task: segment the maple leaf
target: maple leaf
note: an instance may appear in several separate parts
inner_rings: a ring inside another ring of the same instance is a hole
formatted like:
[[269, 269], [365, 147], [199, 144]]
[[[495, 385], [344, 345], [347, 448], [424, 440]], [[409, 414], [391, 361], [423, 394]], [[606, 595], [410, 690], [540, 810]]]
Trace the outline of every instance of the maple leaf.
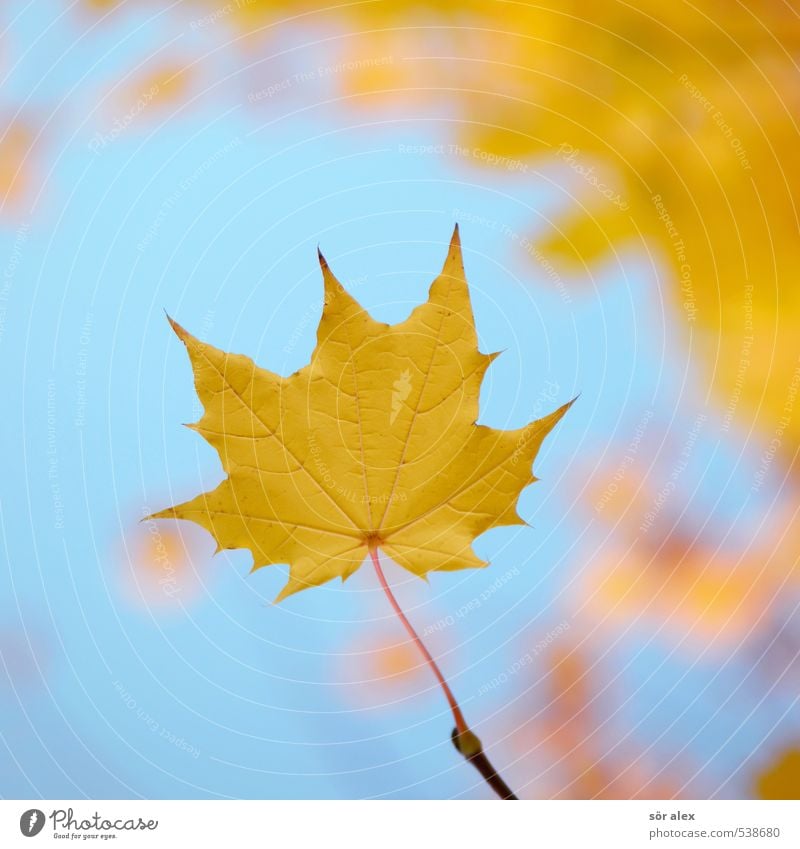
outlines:
[[486, 370], [496, 356], [479, 353], [457, 226], [441, 273], [431, 285], [428, 301], [415, 308], [406, 320], [393, 326], [377, 322], [347, 293], [319, 254], [324, 283], [324, 306], [310, 363], [286, 378], [255, 365], [248, 357], [226, 353], [194, 338], [170, 318], [172, 326], [187, 348], [204, 414], [192, 427], [218, 451], [227, 478], [214, 490], [157, 513], [154, 518], [190, 519], [208, 530], [217, 541], [218, 549], [250, 549], [254, 570], [270, 564], [290, 564], [289, 581], [275, 601], [338, 577], [346, 579], [377, 549], [420, 578], [432, 571], [487, 566], [472, 550], [473, 539], [492, 527], [525, 524], [515, 508], [521, 490], [536, 480], [530, 467], [544, 438], [565, 413], [570, 403], [518, 430], [499, 430], [477, 424], [479, 390]]

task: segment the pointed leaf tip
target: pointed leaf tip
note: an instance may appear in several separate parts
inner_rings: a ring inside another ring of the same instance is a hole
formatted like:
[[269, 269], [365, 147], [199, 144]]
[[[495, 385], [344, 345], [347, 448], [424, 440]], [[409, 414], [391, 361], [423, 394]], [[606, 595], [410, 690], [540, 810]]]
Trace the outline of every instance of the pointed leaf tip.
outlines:
[[165, 314], [173, 330], [181, 341], [186, 342], [190, 335], [184, 328], [165, 311]]
[[456, 223], [451, 238], [449, 247], [450, 251], [457, 250], [460, 254], [461, 250], [460, 232], [458, 223]]
[[462, 251], [458, 224], [456, 224], [453, 231], [449, 245], [447, 255], [444, 262], [442, 271], [443, 273], [456, 271], [457, 276], [464, 278], [464, 271]]
[[326, 259], [318, 246], [317, 250], [319, 263], [322, 274], [325, 293], [325, 305], [327, 306], [332, 300], [336, 291], [342, 288], [332, 271]]
[[287, 598], [297, 593], [310, 586], [310, 584], [304, 585], [295, 581], [290, 577], [285, 585], [274, 599], [272, 603], [275, 604], [279, 604]]
[[174, 507], [168, 507], [145, 516], [140, 519], [140, 522], [164, 519], [173, 519], [180, 518], [176, 515]]

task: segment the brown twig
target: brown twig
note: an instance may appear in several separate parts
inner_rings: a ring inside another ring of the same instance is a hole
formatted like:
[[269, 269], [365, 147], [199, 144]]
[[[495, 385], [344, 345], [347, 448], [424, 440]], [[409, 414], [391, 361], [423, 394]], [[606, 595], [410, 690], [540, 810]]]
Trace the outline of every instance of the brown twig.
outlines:
[[481, 748], [474, 754], [470, 755], [465, 754], [459, 747], [457, 729], [454, 728], [451, 734], [451, 739], [455, 748], [478, 770], [487, 783], [502, 800], [519, 800], [497, 772]]

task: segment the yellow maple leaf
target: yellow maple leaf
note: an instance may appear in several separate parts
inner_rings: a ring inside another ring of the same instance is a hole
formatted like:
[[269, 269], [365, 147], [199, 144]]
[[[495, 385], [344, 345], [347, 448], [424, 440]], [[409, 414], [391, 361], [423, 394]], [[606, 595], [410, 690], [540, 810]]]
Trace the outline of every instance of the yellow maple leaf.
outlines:
[[171, 319], [174, 330], [187, 347], [204, 413], [193, 427], [217, 450], [228, 477], [214, 490], [155, 514], [155, 518], [191, 519], [212, 533], [220, 549], [249, 548], [254, 569], [284, 562], [290, 565], [289, 581], [276, 600], [338, 577], [345, 579], [377, 548], [420, 578], [432, 571], [486, 566], [471, 549], [475, 537], [492, 527], [524, 524], [515, 507], [521, 490], [535, 480], [530, 468], [544, 438], [565, 413], [570, 403], [520, 429], [504, 431], [477, 424], [479, 391], [484, 374], [496, 355], [480, 354], [456, 226], [442, 273], [432, 283], [428, 299], [399, 325], [377, 323], [341, 286], [320, 254], [325, 293], [316, 346], [308, 365], [286, 378], [259, 367], [248, 357], [226, 353], [196, 339]]

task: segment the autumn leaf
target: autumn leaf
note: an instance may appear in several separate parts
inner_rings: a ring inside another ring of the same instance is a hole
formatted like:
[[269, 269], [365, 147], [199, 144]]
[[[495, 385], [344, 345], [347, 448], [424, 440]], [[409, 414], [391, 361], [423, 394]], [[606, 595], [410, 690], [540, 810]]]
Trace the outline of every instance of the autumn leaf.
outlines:
[[549, 415], [517, 430], [499, 430], [477, 424], [479, 390], [486, 371], [496, 355], [480, 354], [456, 226], [443, 269], [431, 286], [428, 301], [417, 307], [406, 320], [393, 326], [375, 321], [338, 282], [320, 253], [324, 287], [324, 306], [310, 363], [287, 378], [255, 365], [248, 357], [226, 353], [196, 339], [171, 319], [174, 330], [187, 348], [204, 414], [192, 427], [218, 451], [227, 478], [214, 490], [155, 514], [155, 518], [189, 519], [212, 533], [220, 550], [246, 548], [253, 554], [253, 570], [272, 564], [290, 564], [289, 581], [276, 600], [356, 571], [370, 552], [380, 550], [413, 574], [487, 566], [471, 549], [475, 537], [493, 527], [525, 524], [515, 508], [521, 491], [535, 480], [531, 467], [541, 443], [569, 407], [568, 403]]

